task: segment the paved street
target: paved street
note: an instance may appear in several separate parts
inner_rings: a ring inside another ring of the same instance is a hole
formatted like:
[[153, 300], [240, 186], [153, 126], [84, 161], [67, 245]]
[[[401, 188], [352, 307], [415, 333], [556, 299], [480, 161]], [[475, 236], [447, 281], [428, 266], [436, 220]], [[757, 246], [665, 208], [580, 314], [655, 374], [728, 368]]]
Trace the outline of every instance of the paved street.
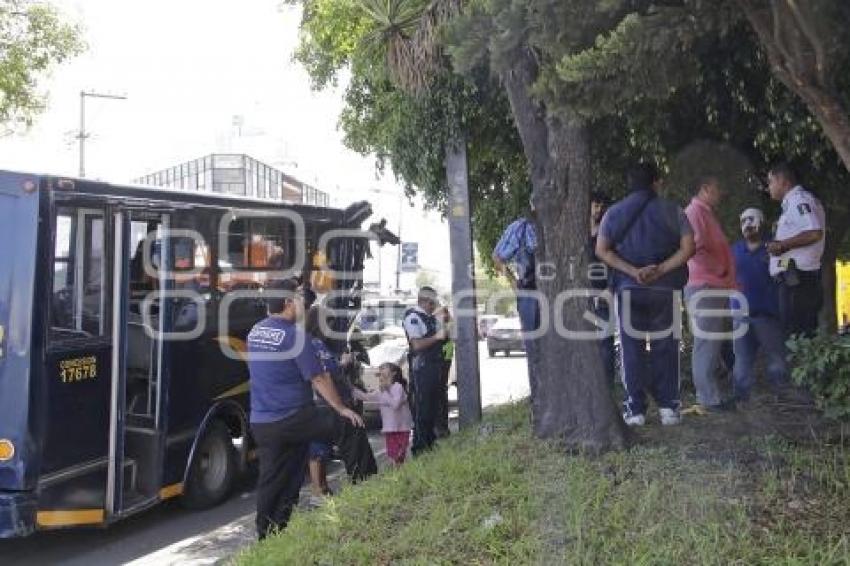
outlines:
[[[87, 566], [105, 564], [163, 565], [174, 564], [214, 564], [225, 560], [254, 540], [253, 518], [254, 498], [251, 488], [252, 480], [248, 479], [231, 499], [224, 504], [208, 511], [194, 512], [185, 510], [175, 501], [169, 501], [141, 515], [119, 523], [105, 530], [80, 529], [39, 533], [25, 540], [0, 541], [0, 564], [54, 564]], [[518, 399], [529, 395], [525, 356], [488, 358], [482, 342], [479, 348], [482, 383], [482, 403], [487, 406]], [[376, 455], [382, 460], [384, 444], [379, 433], [373, 432], [370, 437]], [[331, 483], [337, 482], [342, 469], [333, 469]]]

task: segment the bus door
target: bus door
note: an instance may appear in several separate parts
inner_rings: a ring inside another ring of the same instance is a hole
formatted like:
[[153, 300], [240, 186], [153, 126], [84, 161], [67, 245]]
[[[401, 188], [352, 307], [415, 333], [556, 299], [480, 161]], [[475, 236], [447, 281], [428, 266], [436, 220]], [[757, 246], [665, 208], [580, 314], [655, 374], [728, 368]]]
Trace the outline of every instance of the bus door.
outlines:
[[108, 274], [111, 228], [105, 208], [93, 203], [85, 204], [58, 202], [49, 223], [53, 237], [52, 272], [48, 283], [51, 290], [45, 301], [48, 314], [48, 329], [45, 356], [45, 394], [39, 404], [44, 412], [45, 425], [40, 466], [37, 522], [42, 528], [105, 522], [105, 490], [108, 466], [109, 407], [113, 345], [109, 315], [112, 281]]
[[162, 295], [172, 288], [166, 267], [170, 265], [171, 245], [166, 235], [169, 227], [170, 213], [149, 210], [126, 209], [115, 213], [115, 236], [114, 280], [120, 282], [114, 297], [115, 342], [123, 345], [113, 356], [114, 377], [110, 421], [110, 475], [107, 491], [107, 508], [112, 515], [128, 514], [158, 501], [162, 483], [165, 419], [164, 403], [165, 359], [167, 343], [161, 336], [170, 330], [171, 302]]

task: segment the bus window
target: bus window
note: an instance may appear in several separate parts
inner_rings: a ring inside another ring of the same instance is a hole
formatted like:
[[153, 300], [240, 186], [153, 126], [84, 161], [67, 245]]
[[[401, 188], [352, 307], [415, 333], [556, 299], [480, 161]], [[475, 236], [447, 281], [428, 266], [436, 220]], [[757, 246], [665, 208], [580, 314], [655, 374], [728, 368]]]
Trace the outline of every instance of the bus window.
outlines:
[[[156, 233], [157, 227], [156, 222], [149, 223], [148, 221], [134, 220], [130, 222], [130, 281], [131, 301], [138, 300], [155, 288], [155, 278], [145, 270], [145, 260], [144, 256], [145, 242], [150, 231]], [[159, 266], [156, 257], [157, 251], [156, 239], [149, 246], [152, 257], [148, 258], [149, 267]]]
[[51, 337], [58, 340], [83, 336], [102, 336], [106, 332], [105, 313], [104, 254], [104, 222], [103, 213], [95, 210], [73, 209], [60, 209], [57, 214], [56, 225], [56, 238], [54, 254], [53, 293], [51, 308]]
[[230, 222], [227, 234], [227, 250], [222, 250], [218, 265], [222, 270], [219, 280], [220, 291], [243, 288], [254, 288], [262, 285], [266, 278], [261, 272], [276, 270], [286, 270], [292, 267], [293, 258], [298, 254], [294, 254], [293, 228], [289, 220], [278, 218], [240, 218]]

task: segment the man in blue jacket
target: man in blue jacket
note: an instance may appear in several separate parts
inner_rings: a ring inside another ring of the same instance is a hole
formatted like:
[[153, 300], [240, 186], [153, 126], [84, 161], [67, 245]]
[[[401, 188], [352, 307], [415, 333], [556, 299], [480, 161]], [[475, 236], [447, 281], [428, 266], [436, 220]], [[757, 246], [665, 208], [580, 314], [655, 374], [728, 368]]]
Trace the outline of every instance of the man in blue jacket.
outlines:
[[736, 268], [736, 277], [740, 290], [747, 300], [748, 312], [745, 316], [740, 311], [741, 306], [733, 299], [733, 311], [736, 330], [743, 324], [748, 324], [746, 332], [734, 340], [733, 345], [735, 356], [733, 376], [736, 401], [745, 404], [749, 399], [754, 380], [753, 367], [759, 348], [765, 353], [767, 378], [773, 388], [778, 392], [787, 385], [787, 373], [785, 339], [780, 313], [777, 282], [770, 276], [769, 269], [770, 255], [762, 238], [762, 230], [765, 224], [764, 215], [758, 208], [747, 208], [740, 216], [741, 229], [743, 237], [731, 246]]
[[658, 196], [660, 181], [656, 168], [648, 164], [638, 164], [629, 171], [627, 178], [630, 194], [611, 207], [603, 217], [597, 238], [596, 256], [613, 269], [612, 284], [617, 300], [623, 365], [622, 372], [626, 396], [623, 405], [624, 422], [630, 426], [644, 426], [648, 392], [652, 395], [659, 409], [661, 424], [667, 426], [680, 423], [679, 356], [679, 331], [676, 313], [680, 300], [680, 292], [687, 279], [686, 262], [695, 252], [693, 231], [682, 209], [672, 202]]

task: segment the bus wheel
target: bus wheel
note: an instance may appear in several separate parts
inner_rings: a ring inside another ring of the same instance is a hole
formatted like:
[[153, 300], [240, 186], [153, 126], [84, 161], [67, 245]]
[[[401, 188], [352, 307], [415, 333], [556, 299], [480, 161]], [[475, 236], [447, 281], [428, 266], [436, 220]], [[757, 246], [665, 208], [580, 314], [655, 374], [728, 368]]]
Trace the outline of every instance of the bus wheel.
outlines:
[[197, 446], [192, 466], [189, 471], [186, 489], [182, 501], [185, 506], [191, 509], [202, 509], [211, 507], [223, 501], [229, 494], [235, 479], [237, 468], [237, 459], [230, 432], [228, 428], [223, 422], [217, 420], [210, 423]]

